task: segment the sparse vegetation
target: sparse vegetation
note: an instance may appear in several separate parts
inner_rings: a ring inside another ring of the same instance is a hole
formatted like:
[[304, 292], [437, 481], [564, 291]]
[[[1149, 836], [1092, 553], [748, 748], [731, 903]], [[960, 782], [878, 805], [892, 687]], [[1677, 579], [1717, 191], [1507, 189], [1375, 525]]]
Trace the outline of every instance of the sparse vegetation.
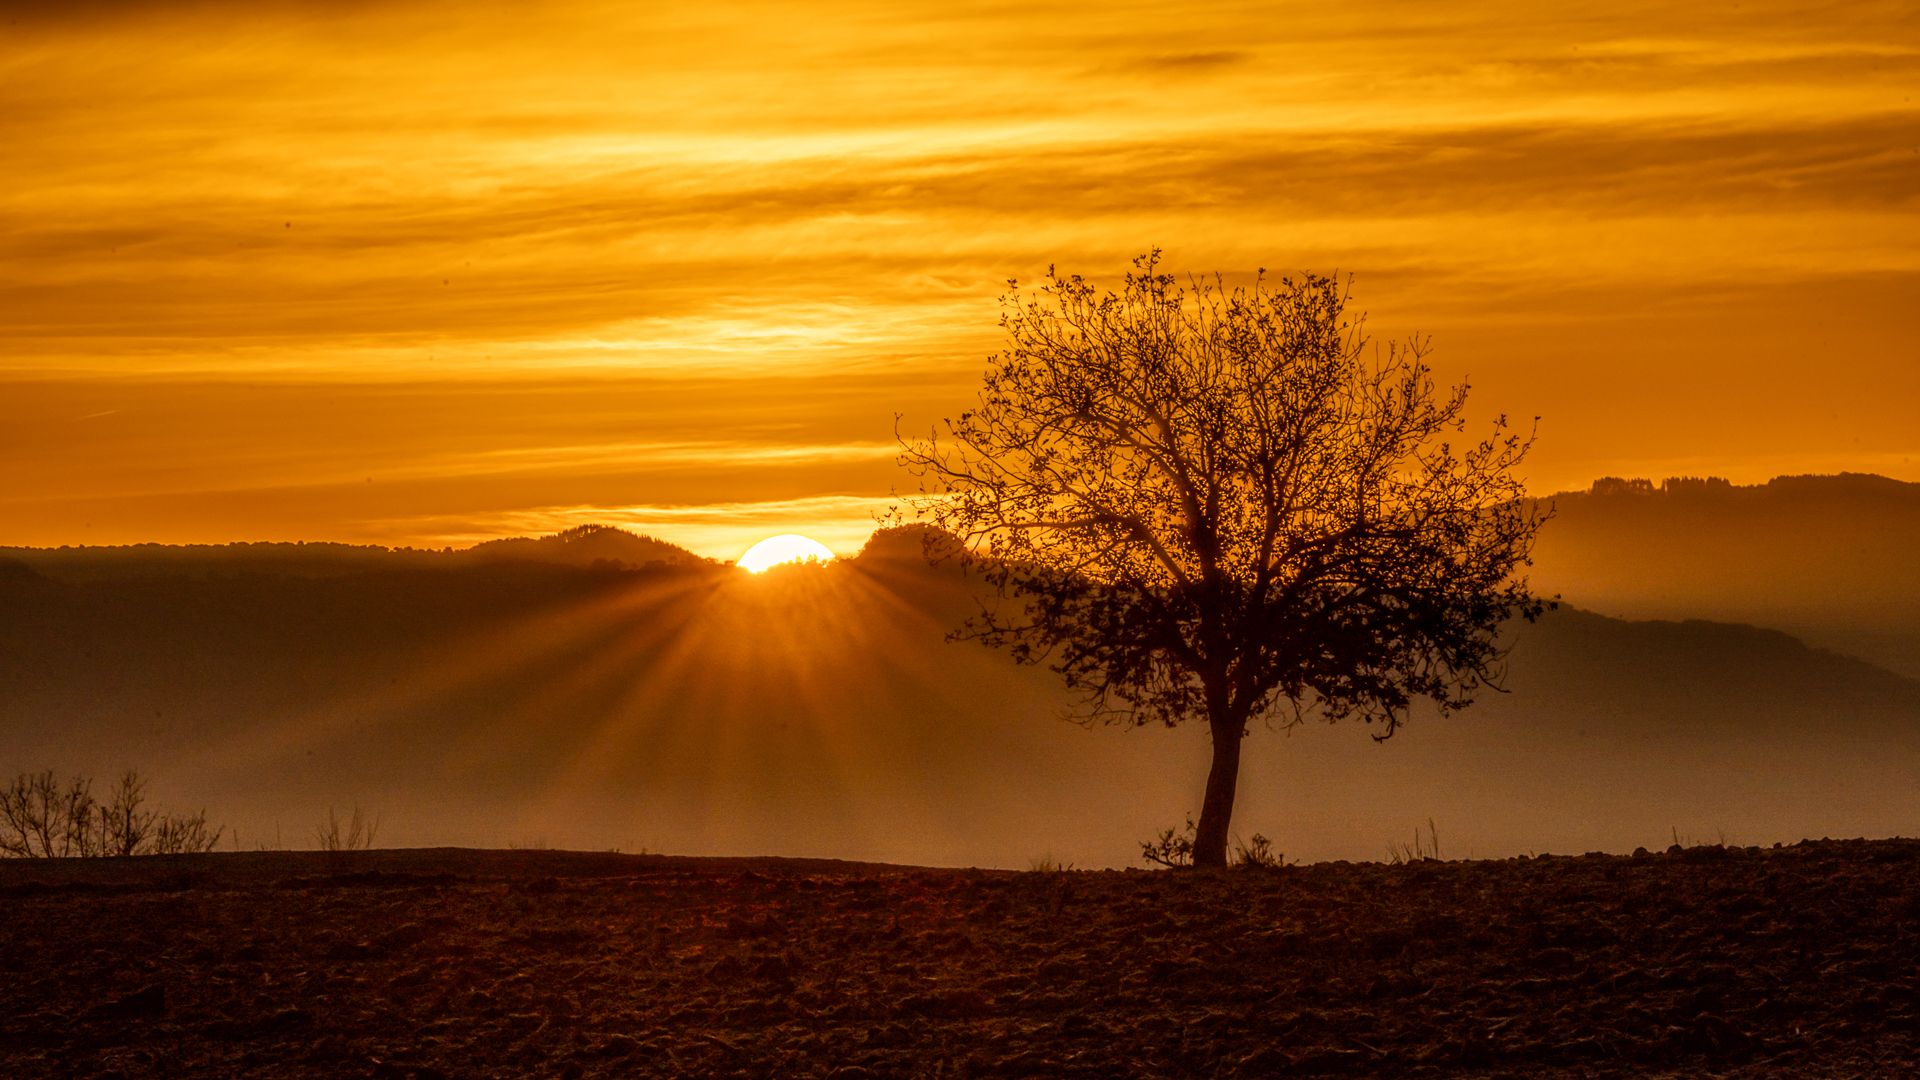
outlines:
[[208, 825], [204, 809], [191, 815], [174, 815], [145, 808], [146, 780], [133, 770], [123, 772], [104, 801], [94, 796], [91, 778], [77, 776], [62, 785], [51, 769], [36, 773], [22, 773], [0, 790], [0, 855], [31, 858], [105, 857], [211, 851], [219, 842], [225, 827]]
[[1038, 873], [1057, 873], [1075, 870], [1077, 865], [1071, 861], [1061, 860], [1049, 853], [1033, 859], [1029, 861], [1029, 870]]
[[366, 816], [357, 804], [352, 809], [349, 819], [343, 822], [332, 805], [328, 809], [326, 819], [316, 827], [316, 840], [320, 851], [335, 853], [371, 849], [379, 823], [377, 819]]
[[1439, 860], [1441, 850], [1434, 821], [1429, 817], [1427, 833], [1423, 836], [1417, 825], [1413, 830], [1410, 843], [1404, 844], [1393, 844], [1388, 847], [1388, 861], [1395, 866], [1429, 860]]
[[1676, 825], [1670, 828], [1672, 842], [1668, 852], [1675, 853], [1683, 850], [1707, 848], [1726, 848], [1734, 844], [1723, 829], [1716, 831], [1716, 840], [1697, 840], [1690, 835], [1683, 835], [1678, 832]]
[[1164, 830], [1154, 840], [1142, 842], [1142, 858], [1145, 863], [1168, 868], [1177, 868], [1191, 866], [1193, 862], [1193, 840], [1196, 830], [1195, 821], [1189, 816], [1182, 831], [1170, 827]]
[[[1198, 826], [1189, 814], [1183, 830], [1168, 828], [1152, 841], [1142, 842], [1142, 860], [1148, 864], [1168, 868], [1180, 868], [1194, 865], [1194, 840]], [[1257, 869], [1277, 869], [1284, 866], [1284, 855], [1273, 850], [1269, 837], [1257, 833], [1244, 842], [1234, 838], [1229, 865]]]
[[1285, 865], [1284, 854], [1272, 850], [1270, 838], [1255, 832], [1247, 842], [1235, 842], [1232, 860], [1234, 865], [1251, 869], [1279, 869]]

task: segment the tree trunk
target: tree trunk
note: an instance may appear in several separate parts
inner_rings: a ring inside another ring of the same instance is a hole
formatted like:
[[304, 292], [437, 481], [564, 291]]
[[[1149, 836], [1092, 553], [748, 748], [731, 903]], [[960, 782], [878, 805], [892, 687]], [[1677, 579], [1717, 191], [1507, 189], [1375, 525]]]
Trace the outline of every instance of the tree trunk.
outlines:
[[1245, 733], [1245, 721], [1212, 721], [1210, 725], [1212, 740], [1212, 762], [1207, 781], [1203, 805], [1194, 840], [1193, 861], [1195, 866], [1223, 867], [1227, 865], [1228, 830], [1235, 799], [1242, 741]]

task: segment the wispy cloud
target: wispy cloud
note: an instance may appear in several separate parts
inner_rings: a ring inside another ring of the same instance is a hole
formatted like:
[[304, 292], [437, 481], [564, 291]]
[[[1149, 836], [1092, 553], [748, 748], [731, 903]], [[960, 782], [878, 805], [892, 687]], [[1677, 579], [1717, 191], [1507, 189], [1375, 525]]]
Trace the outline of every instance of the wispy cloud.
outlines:
[[600, 505], [544, 506], [486, 515], [403, 518], [369, 523], [370, 533], [426, 538], [428, 543], [459, 546], [502, 536], [548, 534], [582, 524], [610, 524], [665, 540], [711, 558], [733, 561], [755, 542], [782, 531], [798, 531], [817, 539], [842, 556], [856, 554], [876, 525], [894, 506], [893, 500], [861, 495], [822, 495], [791, 499], [682, 505]]
[[[0, 61], [0, 142], [24, 169], [0, 198], [0, 425], [12, 529], [39, 539], [110, 521], [134, 534], [185, 529], [189, 495], [206, 529], [355, 526], [404, 496], [432, 505], [422, 513], [521, 512], [535, 484], [572, 471], [580, 505], [615, 505], [614, 479], [661, 505], [707, 483], [715, 505], [885, 485], [885, 461], [807, 455], [883, 444], [897, 410], [918, 422], [961, 405], [995, 336], [993, 299], [1008, 277], [1060, 266], [1106, 274], [1151, 244], [1191, 270], [1349, 270], [1382, 332], [1433, 329], [1488, 403], [1549, 418], [1542, 468], [1583, 469], [1628, 436], [1663, 458], [1783, 439], [1806, 458], [1902, 424], [1917, 402], [1909, 355], [1920, 266], [1914, 171], [1920, 164], [1920, 29], [1900, 4], [1840, 4], [1814, 19], [1789, 3], [1747, 4], [1739, 17], [1642, 3], [1573, 12], [1502, 0], [1271, 11], [1256, 5], [1111, 5], [1096, 24], [1076, 11], [965, 4], [641, 6], [584, 0], [510, 12], [435, 1], [0, 5], [11, 36]], [[1813, 355], [1853, 357], [1853, 383], [1820, 387], [1821, 416], [1789, 422], [1808, 396], [1797, 367]], [[1624, 418], [1600, 411], [1592, 385], [1627, 371], [1664, 382]], [[105, 411], [78, 440], [46, 429], [37, 407], [53, 397], [73, 415]], [[1771, 386], [1730, 418], [1713, 387]], [[343, 492], [371, 476], [393, 489], [386, 502]]]
[[1150, 54], [1125, 60], [1116, 66], [1125, 69], [1172, 73], [1205, 72], [1246, 63], [1253, 59], [1253, 54], [1243, 50], [1222, 49], [1196, 52]]

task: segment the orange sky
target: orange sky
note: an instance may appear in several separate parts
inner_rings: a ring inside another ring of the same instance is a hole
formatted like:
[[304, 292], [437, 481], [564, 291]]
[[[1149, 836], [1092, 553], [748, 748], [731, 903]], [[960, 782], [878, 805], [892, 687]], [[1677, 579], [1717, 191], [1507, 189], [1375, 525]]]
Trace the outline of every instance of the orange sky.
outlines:
[[1177, 269], [1349, 271], [1377, 334], [1433, 333], [1443, 375], [1471, 375], [1479, 407], [1545, 418], [1529, 474], [1536, 491], [1581, 487], [1598, 474], [1716, 473], [1747, 483], [1781, 473], [1861, 470], [1920, 480], [1920, 19], [1909, 4], [1625, 5], [1572, 17], [1533, 3], [1180, 6], [705, 4], [86, 0], [0, 3], [0, 544], [321, 539], [441, 545], [596, 521], [627, 525], [723, 558], [769, 532], [800, 531], [852, 551], [894, 487], [893, 414], [917, 427], [964, 406], [997, 339], [995, 295], [1048, 265], [1106, 274], [1155, 244]]

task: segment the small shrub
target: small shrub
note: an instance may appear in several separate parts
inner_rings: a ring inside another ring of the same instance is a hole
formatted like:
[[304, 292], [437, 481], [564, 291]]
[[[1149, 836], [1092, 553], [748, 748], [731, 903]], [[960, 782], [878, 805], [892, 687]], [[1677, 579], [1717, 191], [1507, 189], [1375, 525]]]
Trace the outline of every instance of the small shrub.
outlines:
[[[1193, 866], [1194, 838], [1198, 827], [1189, 815], [1182, 830], [1166, 829], [1153, 841], [1142, 842], [1142, 858], [1145, 863], [1166, 868], [1180, 868]], [[1256, 832], [1247, 842], [1234, 839], [1229, 862], [1235, 867], [1275, 869], [1284, 865], [1284, 855], [1272, 850], [1270, 839]]]
[[1252, 869], [1278, 869], [1284, 866], [1284, 856], [1280, 853], [1272, 850], [1270, 839], [1261, 834], [1256, 833], [1247, 841], [1243, 843], [1236, 841], [1232, 857], [1233, 864], [1240, 867]]
[[1052, 854], [1048, 853], [1029, 861], [1029, 871], [1039, 873], [1057, 873], [1071, 871], [1076, 868], [1076, 864], [1070, 861], [1056, 859]]
[[344, 822], [338, 817], [335, 808], [329, 806], [326, 819], [316, 827], [315, 834], [319, 850], [331, 853], [367, 850], [372, 848], [379, 820], [365, 816], [357, 803], [352, 809], [350, 818]]
[[1424, 837], [1416, 826], [1413, 831], [1411, 843], [1390, 845], [1388, 849], [1388, 860], [1393, 866], [1422, 861], [1440, 859], [1440, 846], [1437, 836], [1437, 830], [1431, 817], [1428, 822], [1428, 832]]
[[1713, 841], [1696, 840], [1690, 835], [1679, 834], [1676, 827], [1671, 827], [1672, 845], [1667, 849], [1669, 853], [1678, 853], [1684, 850], [1717, 849], [1724, 849], [1735, 845], [1729, 839], [1724, 830], [1717, 830], [1717, 839]]
[[1178, 868], [1192, 865], [1196, 826], [1190, 815], [1182, 832], [1171, 828], [1165, 829], [1155, 840], [1142, 842], [1142, 858], [1145, 863], [1168, 868]]
[[96, 857], [211, 852], [225, 831], [223, 826], [209, 826], [203, 810], [191, 815], [167, 814], [145, 808], [146, 780], [133, 770], [124, 771], [103, 803], [93, 794], [91, 778], [76, 776], [62, 786], [50, 769], [39, 773], [23, 773], [0, 789], [0, 855], [34, 858]]
[[149, 843], [149, 851], [154, 854], [173, 854], [211, 851], [218, 844], [223, 828], [214, 826], [210, 832], [204, 809], [190, 816], [166, 816], [156, 821]]

